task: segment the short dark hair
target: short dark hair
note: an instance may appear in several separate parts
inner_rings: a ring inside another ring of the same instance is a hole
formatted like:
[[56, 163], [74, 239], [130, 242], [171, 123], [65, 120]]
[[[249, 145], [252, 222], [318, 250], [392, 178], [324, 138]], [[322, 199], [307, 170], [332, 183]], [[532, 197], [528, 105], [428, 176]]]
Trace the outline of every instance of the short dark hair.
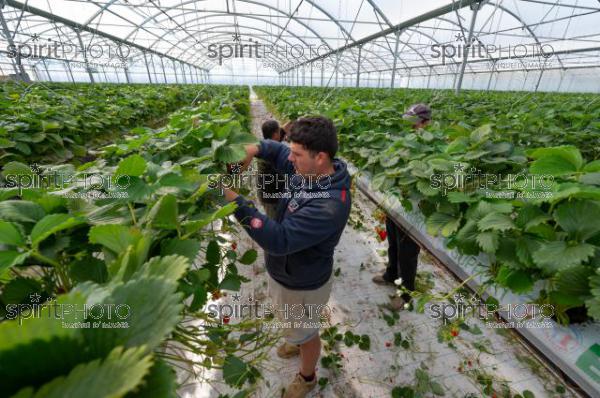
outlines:
[[338, 149], [338, 142], [336, 129], [331, 119], [321, 116], [315, 116], [313, 117], [304, 117], [297, 120], [292, 124], [289, 139], [292, 142], [303, 145], [306, 149], [314, 153], [323, 152], [327, 153], [332, 160]]
[[263, 136], [263, 138], [268, 139], [272, 139], [273, 135], [279, 131], [280, 130], [279, 123], [275, 120], [270, 119], [264, 122], [261, 127]]

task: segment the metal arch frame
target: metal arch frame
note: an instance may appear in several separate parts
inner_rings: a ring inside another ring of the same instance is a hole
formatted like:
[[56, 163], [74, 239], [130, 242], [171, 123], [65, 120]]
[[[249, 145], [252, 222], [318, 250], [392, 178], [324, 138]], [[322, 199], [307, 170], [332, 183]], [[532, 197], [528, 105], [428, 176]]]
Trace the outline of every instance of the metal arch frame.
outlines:
[[[98, 16], [102, 16], [104, 12], [108, 12], [125, 21], [129, 23], [133, 27], [137, 27], [136, 32], [141, 29], [148, 33], [149, 35], [157, 37], [159, 36], [157, 34], [150, 31], [145, 27], [138, 24], [132, 21], [127, 18], [120, 15], [115, 12], [108, 7], [102, 8], [101, 6], [101, 12], [96, 14], [94, 18]], [[85, 24], [85, 27], [92, 23], [93, 20], [88, 19]], [[183, 29], [188, 36], [193, 37], [190, 33]], [[114, 4], [116, 1], [111, 0], [110, 5]], [[128, 40], [129, 36], [128, 36], [123, 40]], [[137, 15], [143, 16], [138, 13], [136, 12]], [[152, 50], [150, 46], [148, 49]]]
[[[319, 6], [312, 0], [304, 0], [310, 4], [337, 25], [341, 32], [347, 35], [349, 39], [355, 42], [355, 40], [347, 30], [328, 12]], [[289, 14], [278, 8], [251, 0], [236, 0], [241, 2], [248, 3], [271, 9], [289, 18], [293, 19], [298, 23], [310, 29], [307, 25], [294, 18], [294, 16]], [[174, 7], [166, 7], [160, 12], [150, 16], [140, 24], [138, 24], [136, 28], [126, 36], [126, 40], [134, 33], [148, 22], [155, 19], [159, 15], [170, 10], [177, 9]], [[178, 4], [181, 6], [188, 4], [196, 3], [208, 0], [189, 0]], [[105, 9], [106, 11], [110, 5], [114, 4], [117, 0], [110, 0]], [[315, 32], [313, 32], [330, 48], [332, 47], [323, 40], [322, 36]], [[101, 14], [101, 12], [93, 17], [94, 19]], [[175, 29], [169, 29], [170, 33]], [[290, 29], [285, 29], [290, 32]]]
[[[15, 0], [2, 0], [4, 4], [8, 5], [16, 10], [24, 10], [29, 13], [46, 19], [52, 22], [68, 26], [75, 31], [85, 31], [102, 37], [116, 43], [120, 43], [137, 49], [143, 51], [147, 51], [162, 57], [173, 58], [169, 56], [143, 46], [139, 44], [128, 41], [113, 35], [68, 19], [44, 10], [33, 7], [27, 4], [21, 3]], [[199, 69], [207, 71], [204, 67]], [[191, 66], [198, 68], [198, 66], [192, 65]], [[181, 60], [173, 59], [177, 62]]]
[[[522, 28], [526, 29], [530, 34], [537, 44], [541, 47], [541, 43], [537, 35], [533, 31], [528, 24], [527, 24], [515, 13], [504, 6], [498, 3], [494, 3], [490, 1], [484, 1], [481, 6], [488, 5], [493, 6], [499, 8], [504, 12], [510, 15], [518, 21], [522, 26]], [[557, 55], [557, 59], [560, 65], [564, 68], [564, 65], [561, 59]]]
[[[390, 29], [393, 25], [391, 22], [379, 7], [373, 0], [367, 0], [370, 5], [371, 5], [373, 10], [375, 14], [379, 14]], [[410, 44], [409, 45], [408, 41], [402, 43], [405, 47], [407, 46], [413, 50], [417, 54], [418, 54], [425, 63], [425, 64], [429, 66], [429, 63], [425, 57]], [[405, 29], [396, 36], [396, 38], [400, 43], [400, 37], [402, 33], [410, 29]], [[397, 52], [392, 52], [391, 46], [389, 49], [393, 54], [394, 58], [399, 58]], [[400, 58], [400, 61], [406, 66], [408, 66], [405, 61]], [[384, 37], [389, 48], [389, 43], [386, 36]], [[379, 45], [376, 41], [372, 41], [373, 45]], [[411, 29], [409, 30], [421, 33], [416, 30]]]
[[[513, 17], [518, 23], [522, 29], [526, 29], [527, 31], [535, 41], [539, 45], [541, 45], [539, 38], [532, 29], [531, 26], [524, 22], [522, 18], [517, 15], [516, 13], [505, 6], [495, 3], [491, 1], [482, 1], [480, 6], [486, 5], [486, 4], [499, 9]], [[323, 42], [330, 48], [331, 48], [324, 40], [322, 36], [306, 25], [302, 20], [295, 17], [276, 7], [271, 6], [266, 4], [261, 4], [251, 0], [237, 0], [247, 3], [255, 4], [268, 9], [272, 9], [276, 11], [276, 12], [294, 19], [298, 23], [303, 26], [308, 28], [315, 34], [316, 38], [321, 40]], [[355, 46], [351, 45], [357, 43], [340, 23], [335, 19], [326, 11], [317, 5], [312, 1], [306, 1], [330, 19], [326, 21], [334, 22], [343, 33], [353, 40], [352, 44], [347, 48], [351, 50]], [[102, 5], [103, 6], [98, 5], [101, 9], [95, 13], [92, 17], [89, 18], [87, 24], [91, 23], [99, 16], [105, 11], [108, 10], [114, 15], [114, 11], [110, 10], [109, 9], [111, 5], [117, 3], [117, 0], [109, 0], [106, 4]], [[164, 7], [159, 8], [165, 11], [176, 10], [181, 6], [187, 4], [195, 4], [205, 0], [191, 0], [174, 6], [162, 8]], [[441, 43], [431, 37], [433, 36], [427, 36], [427, 34], [419, 29], [418, 22], [411, 28], [411, 27], [404, 28], [401, 32], [405, 31], [410, 30], [430, 38], [437, 43]], [[420, 51], [415, 51], [415, 49], [412, 45], [410, 48], [418, 55], [424, 60], [425, 64], [418, 68], [425, 68], [429, 67], [431, 71], [435, 65], [429, 63], [423, 56]], [[373, 0], [367, 0], [372, 7], [374, 11], [380, 15], [386, 20], [388, 19], [374, 2]], [[131, 21], [127, 21], [134, 29], [128, 36], [129, 38], [131, 34], [139, 31], [141, 29], [148, 31], [145, 27], [136, 23], [132, 23]], [[385, 68], [389, 63], [383, 58], [378, 53], [372, 52], [374, 54], [383, 62], [383, 65], [377, 63], [377, 69], [374, 71], [381, 71], [379, 64]], [[107, 37], [103, 32], [95, 30], [98, 32], [91, 32], [89, 33], [100, 35], [104, 40], [111, 41], [115, 42], [111, 37]], [[375, 46], [380, 46], [386, 50], [385, 43], [374, 41], [377, 39], [372, 39], [371, 44]], [[557, 54], [557, 59], [561, 66], [565, 70], [570, 68], [570, 66], [565, 66], [562, 57], [559, 58]], [[57, 24], [61, 24], [68, 27], [77, 33], [77, 30], [70, 25], [62, 23], [62, 21], [57, 22], [51, 19], [50, 18], [51, 23], [53, 21]], [[350, 54], [346, 53], [343, 58], [353, 59], [355, 55], [354, 51], [350, 51]], [[371, 62], [371, 65], [375, 67], [374, 58], [364, 57], [363, 61]], [[22, 10], [28, 10], [29, 13], [40, 16], [43, 18], [50, 19], [48, 18], [30, 11], [32, 7], [27, 6]], [[21, 7], [15, 7], [14, 5], [8, 4], [10, 6], [14, 8], [14, 10], [17, 14]], [[300, 40], [300, 36], [299, 36], [289, 29], [285, 29]], [[471, 74], [476, 72], [472, 67], [471, 62], [468, 63]], [[445, 21], [453, 25], [458, 26], [456, 22], [449, 20]], [[175, 48], [182, 49], [176, 45], [174, 45], [169, 51]], [[184, 12], [174, 17], [175, 18], [182, 15], [188, 14]], [[150, 32], [151, 36], [157, 37], [158, 35], [154, 33]], [[279, 26], [281, 28], [280, 26], [269, 21], [267, 23]], [[363, 45], [363, 50], [365, 50], [364, 45], [366, 43], [361, 43], [358, 45]], [[313, 60], [308, 60], [305, 64], [315, 61]], [[43, 31], [42, 33], [52, 30], [52, 28]], [[168, 29], [169, 32], [173, 32], [175, 29]], [[247, 17], [252, 14], [247, 15], [240, 15], [243, 17]], [[426, 19], [427, 20], [433, 20], [437, 17]], [[335, 55], [338, 50], [334, 50], [333, 55]], [[186, 47], [185, 51], [188, 51], [190, 47]], [[436, 18], [444, 20], [446, 19], [440, 17]], [[533, 68], [532, 71], [537, 71], [538, 69]], [[70, 41], [72, 37], [67, 36]], [[297, 65], [293, 68], [301, 66], [302, 65]], [[4, 3], [10, 3], [10, 1], [6, 2], [2, 1]], [[310, 16], [309, 18], [303, 18], [306, 19], [311, 20]], [[172, 44], [169, 40], [167, 44]], [[138, 48], [143, 46], [136, 45]], [[453, 2], [454, 5], [459, 2]], [[37, 23], [33, 26], [39, 26]], [[162, 34], [161, 39], [165, 36]], [[493, 73], [493, 69], [489, 73]], [[513, 28], [518, 30], [518, 27]], [[493, 31], [488, 34], [493, 34]], [[386, 23], [390, 24], [388, 20]], [[157, 55], [161, 56], [159, 52]], [[195, 69], [197, 67], [192, 65]], [[408, 66], [405, 62], [404, 65]], [[178, 58], [177, 61], [181, 61]], [[210, 14], [213, 15], [218, 15], [216, 14]], [[478, 32], [481, 33], [486, 33], [484, 32]], [[14, 3], [19, 3], [15, 1]], [[75, 24], [77, 22], [72, 22]], [[363, 40], [361, 39], [359, 42]], [[139, 13], [136, 14], [140, 15]], [[341, 50], [344, 51], [345, 49]]]
[[[130, 32], [124, 39], [128, 39], [146, 24], [151, 21], [155, 21], [157, 16], [170, 10], [177, 9], [176, 7], [168, 7], [160, 12], [159, 12], [148, 17], [139, 25]], [[292, 16], [277, 8], [266, 4], [262, 4], [251, 0], [237, 0], [247, 3], [249, 3], [267, 8], [282, 14], [286, 17], [290, 18]], [[295, 21], [307, 29], [314, 33], [317, 38], [329, 48], [332, 48], [319, 34], [306, 24], [300, 21], [295, 19]], [[180, 4], [180, 5], [195, 4], [206, 0], [189, 0]], [[162, 39], [166, 35], [174, 32], [175, 29], [167, 29], [163, 35], [158, 39]], [[111, 0], [106, 5], [105, 10], [112, 4], [113, 4], [118, 0]], [[174, 17], [177, 17], [198, 11], [192, 11], [179, 14]], [[293, 35], [298, 36], [295, 33], [288, 29], [285, 29]], [[93, 18], [95, 18], [101, 14], [97, 13]], [[283, 29], [280, 25], [274, 24], [280, 28]], [[155, 45], [158, 41], [158, 40], [150, 46]], [[216, 12], [210, 15], [217, 15]], [[200, 17], [194, 20], [194, 21], [198, 20]], [[186, 25], [189, 21], [185, 21]], [[269, 21], [269, 23], [273, 24]]]
[[[266, 33], [268, 35], [271, 33], [266, 30], [250, 26], [242, 25], [237, 25], [240, 27], [246, 29], [256, 30], [260, 32]], [[217, 28], [232, 26], [229, 24], [221, 24], [219, 25], [215, 25], [198, 32], [207, 32]], [[214, 39], [218, 37], [225, 37], [229, 33], [219, 33], [206, 39]], [[265, 40], [272, 44], [275, 44], [275, 42], [266, 38]], [[278, 58], [271, 56], [267, 59], [276, 60]], [[287, 40], [283, 39], [279, 39], [284, 41], [285, 43], [290, 44]], [[248, 35], [251, 37], [259, 37], [254, 35]], [[213, 42], [218, 44], [218, 41]]]
[[[539, 39], [533, 30], [516, 14], [514, 12], [499, 4], [487, 0], [481, 2], [481, 6], [488, 5], [499, 9], [513, 17], [518, 23], [522, 25], [522, 28], [526, 29], [537, 44], [541, 46]], [[372, 0], [367, 0], [375, 12], [379, 13], [391, 29], [394, 29], [390, 22], [380, 9], [374, 4]], [[421, 32], [415, 24], [407, 29], [414, 31], [431, 39], [435, 42], [439, 44], [440, 42], [423, 32]], [[460, 26], [457, 22], [444, 18], [440, 16], [428, 19], [429, 20], [439, 19], [452, 25], [460, 27]], [[425, 62], [424, 68], [432, 66], [426, 61], [422, 55], [411, 46], [411, 49], [417, 54], [421, 55], [421, 57]], [[470, 63], [467, 63], [471, 73], [474, 71]], [[564, 69], [564, 65], [561, 59], [557, 57], [560, 64]], [[384, 45], [378, 44], [374, 44], [380, 46], [385, 49]], [[522, 60], [519, 61], [524, 65]], [[387, 35], [383, 35], [385, 38]]]
[[393, 34], [407, 27], [412, 27], [421, 22], [435, 18], [441, 15], [444, 15], [458, 8], [464, 8], [479, 0], [460, 0], [460, 2], [453, 1], [453, 2], [444, 6], [420, 15], [389, 28], [380, 31], [380, 32], [370, 35], [358, 40], [354, 40], [353, 42], [337, 48], [329, 53], [317, 57], [307, 62], [312, 62], [329, 56], [338, 52], [370, 42], [378, 38]]
[[[195, 22], [201, 19], [205, 19], [213, 17], [227, 16], [229, 14], [223, 13], [214, 14], [202, 16], [191, 20], [186, 22], [187, 23]], [[277, 27], [281, 28], [281, 26], [264, 19], [252, 16], [241, 16], [244, 18], [248, 18], [257, 20], [262, 22], [266, 22]], [[172, 32], [172, 29], [164, 33], [160, 38], [150, 45], [150, 48], [160, 43], [162, 38], [166, 35]], [[303, 39], [294, 33], [288, 30], [294, 37], [303, 43], [307, 44]], [[255, 30], [258, 30], [268, 34], [270, 34], [270, 32], [258, 28]], [[167, 54], [175, 48], [178, 47], [174, 46], [167, 50]], [[195, 32], [197, 33], [202, 33], [207, 30], [205, 29], [201, 30]], [[188, 46], [185, 50], [186, 51], [193, 46]], [[244, 26], [247, 28], [254, 28], [249, 26]], [[231, 26], [231, 24], [226, 24], [225, 26]], [[179, 15], [184, 15], [183, 13]], [[256, 37], [255, 35], [251, 37]]]
[[[241, 18], [247, 18], [257, 20], [280, 28], [283, 32], [284, 28], [280, 25], [265, 19], [250, 15], [240, 15]], [[230, 14], [224, 13], [211, 13], [213, 14], [203, 16], [193, 19], [186, 21], [185, 24], [195, 22], [201, 19], [205, 19], [215, 17], [226, 16]], [[322, 39], [322, 36], [318, 35], [314, 30], [309, 27], [307, 27], [311, 32], [315, 33], [316, 36], [313, 38], [321, 40], [324, 45], [331, 49], [331, 47], [327, 42]], [[306, 45], [308, 45], [303, 39], [294, 32], [288, 29], [285, 29], [293, 36]], [[387, 63], [380, 55], [374, 52], [365, 50], [370, 53], [372, 53], [375, 57], [380, 59], [382, 62]], [[150, 48], [161, 42], [158, 40], [150, 45]], [[169, 30], [164, 33], [160, 38], [161, 38], [173, 31]], [[173, 47], [166, 51], [167, 55], [174, 48], [177, 46], [173, 46]], [[203, 29], [199, 31], [194, 31], [197, 33], [202, 33]], [[374, 66], [373, 62], [370, 60], [367, 61], [372, 64], [370, 65]], [[187, 14], [187, 13], [177, 15], [177, 17]], [[191, 47], [192, 46], [187, 46], [186, 51]], [[271, 32], [265, 32], [269, 34]], [[301, 25], [305, 26], [304, 24]]]

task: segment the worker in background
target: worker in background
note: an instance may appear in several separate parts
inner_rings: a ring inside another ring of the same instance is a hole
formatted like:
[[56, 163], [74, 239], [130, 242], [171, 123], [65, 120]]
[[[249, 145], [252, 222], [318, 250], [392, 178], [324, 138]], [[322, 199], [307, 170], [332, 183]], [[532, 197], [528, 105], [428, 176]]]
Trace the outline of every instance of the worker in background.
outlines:
[[[403, 287], [409, 291], [414, 291], [420, 248], [418, 244], [398, 225], [388, 216], [386, 216], [386, 227], [387, 237], [389, 245], [388, 250], [388, 264], [384, 273], [376, 275], [373, 279], [373, 282], [383, 285], [389, 284]], [[431, 121], [431, 109], [427, 104], [413, 104], [404, 114], [402, 118], [413, 123], [413, 129], [416, 130], [426, 127]], [[400, 310], [408, 307], [411, 298], [409, 293], [403, 293], [394, 297], [390, 303], [390, 307], [395, 310]]]
[[[285, 190], [284, 183], [278, 178], [278, 174], [273, 164], [261, 159], [257, 159], [258, 163], [258, 172], [261, 178], [257, 188], [258, 192], [258, 197], [264, 208], [267, 216], [272, 219], [275, 219], [279, 199]], [[261, 127], [263, 138], [278, 142], [282, 142], [286, 133], [276, 120], [271, 119], [264, 122]]]

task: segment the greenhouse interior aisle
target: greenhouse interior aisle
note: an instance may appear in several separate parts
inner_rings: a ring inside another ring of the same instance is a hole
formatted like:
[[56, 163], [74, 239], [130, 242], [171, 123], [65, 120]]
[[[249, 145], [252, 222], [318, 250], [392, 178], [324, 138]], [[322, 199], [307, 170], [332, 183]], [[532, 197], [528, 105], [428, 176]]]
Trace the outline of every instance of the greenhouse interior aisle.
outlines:
[[[394, 387], [413, 387], [420, 383], [430, 383], [430, 396], [443, 394], [448, 397], [480, 397], [492, 389], [500, 398], [507, 387], [514, 395], [528, 390], [536, 397], [574, 397], [579, 396], [565, 385], [566, 393], [555, 393], [562, 390], [563, 382], [520, 342], [514, 333], [505, 330], [486, 328], [483, 322], [472, 318], [465, 320], [470, 328], [452, 333], [439, 321], [425, 314], [412, 311], [401, 311], [397, 320], [386, 306], [395, 288], [375, 285], [370, 279], [385, 268], [387, 242], [379, 242], [374, 231], [377, 226], [383, 227], [374, 217], [375, 207], [360, 191], [354, 191], [352, 214], [335, 253], [334, 264], [334, 283], [329, 305], [332, 310], [330, 322], [342, 335], [350, 330], [353, 334], [369, 336], [370, 348], [362, 351], [356, 344], [348, 347], [343, 340], [336, 343], [332, 351], [323, 349], [322, 356], [337, 364], [326, 369], [320, 362], [316, 373], [322, 385], [315, 388], [312, 397], [389, 397]], [[258, 383], [254, 397], [279, 397], [298, 370], [299, 359], [279, 359], [273, 346], [260, 368], [263, 377]], [[459, 284], [450, 273], [422, 251], [419, 261], [418, 289], [430, 289], [434, 292], [444, 294], [456, 288]], [[260, 254], [257, 261], [252, 267], [240, 268], [240, 273], [252, 280], [242, 285], [239, 295], [267, 301], [264, 260]], [[185, 398], [215, 397], [228, 393], [235, 397], [235, 391], [228, 388], [220, 378], [220, 374], [215, 371], [204, 377], [211, 384], [201, 383], [188, 385], [180, 389], [180, 395]], [[251, 90], [251, 106], [254, 133], [260, 136], [260, 127], [263, 121], [271, 117], [263, 102]], [[259, 249], [240, 228], [237, 244], [241, 251], [253, 247]], [[230, 294], [218, 301], [222, 304], [233, 302]]]

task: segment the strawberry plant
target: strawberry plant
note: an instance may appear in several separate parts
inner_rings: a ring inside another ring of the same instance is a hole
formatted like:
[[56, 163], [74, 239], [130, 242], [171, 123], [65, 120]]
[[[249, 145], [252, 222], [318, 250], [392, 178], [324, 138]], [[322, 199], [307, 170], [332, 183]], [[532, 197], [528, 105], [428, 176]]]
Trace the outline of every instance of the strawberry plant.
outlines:
[[[317, 88], [260, 87], [256, 91], [285, 118], [320, 112], [336, 121], [342, 155], [360, 169], [370, 174], [373, 188], [396, 196], [407, 210], [419, 209], [425, 217], [427, 233], [445, 238], [448, 247], [469, 255], [486, 254], [492, 263], [487, 271], [490, 281], [518, 293], [538, 292], [537, 302], [553, 304], [558, 322], [568, 323], [569, 317], [583, 309], [588, 317], [600, 320], [600, 294], [598, 274], [600, 267], [600, 156], [598, 141], [600, 136], [599, 103], [596, 95], [554, 94], [531, 94], [531, 102], [511, 93], [470, 92], [458, 98], [446, 91], [408, 90], [342, 89], [333, 93]], [[417, 132], [401, 117], [408, 104], [427, 101], [433, 109], [433, 124]], [[506, 183], [511, 177], [510, 197], [503, 197]], [[517, 184], [514, 176], [519, 176], [521, 183]]]
[[[237, 253], [220, 233], [231, 231], [231, 222], [227, 218], [235, 209], [235, 204], [225, 204], [221, 196], [209, 187], [208, 173], [225, 173], [227, 163], [240, 161], [243, 156], [241, 146], [256, 140], [248, 131], [248, 89], [208, 87], [210, 95], [197, 93], [194, 105], [173, 113], [165, 127], [160, 129], [137, 127], [99, 150], [96, 159], [82, 164], [39, 165], [35, 170], [15, 158], [5, 164], [2, 171], [5, 187], [0, 193], [0, 329], [0, 377], [4, 382], [2, 396], [36, 397], [41, 396], [81, 396], [92, 390], [98, 396], [147, 396], [151, 393], [166, 397], [176, 396], [177, 382], [173, 366], [196, 373], [195, 367], [222, 369], [225, 382], [241, 389], [245, 383], [254, 383], [260, 375], [254, 364], [258, 359], [244, 360], [235, 354], [264, 349], [275, 342], [261, 332], [256, 320], [243, 320], [235, 323], [213, 318], [203, 310], [210, 293], [239, 289], [245, 278], [238, 274], [237, 264], [251, 264], [258, 257], [255, 250]], [[51, 184], [22, 189], [7, 184], [10, 176], [40, 178], [50, 171], [73, 176], [70, 184]], [[109, 176], [90, 187], [77, 182], [82, 174]], [[127, 176], [127, 184], [116, 185], [116, 176]], [[57, 318], [55, 308], [70, 308]], [[117, 320], [115, 307], [122, 310]], [[99, 311], [111, 307], [113, 312]], [[87, 312], [81, 308], [96, 308]]]

